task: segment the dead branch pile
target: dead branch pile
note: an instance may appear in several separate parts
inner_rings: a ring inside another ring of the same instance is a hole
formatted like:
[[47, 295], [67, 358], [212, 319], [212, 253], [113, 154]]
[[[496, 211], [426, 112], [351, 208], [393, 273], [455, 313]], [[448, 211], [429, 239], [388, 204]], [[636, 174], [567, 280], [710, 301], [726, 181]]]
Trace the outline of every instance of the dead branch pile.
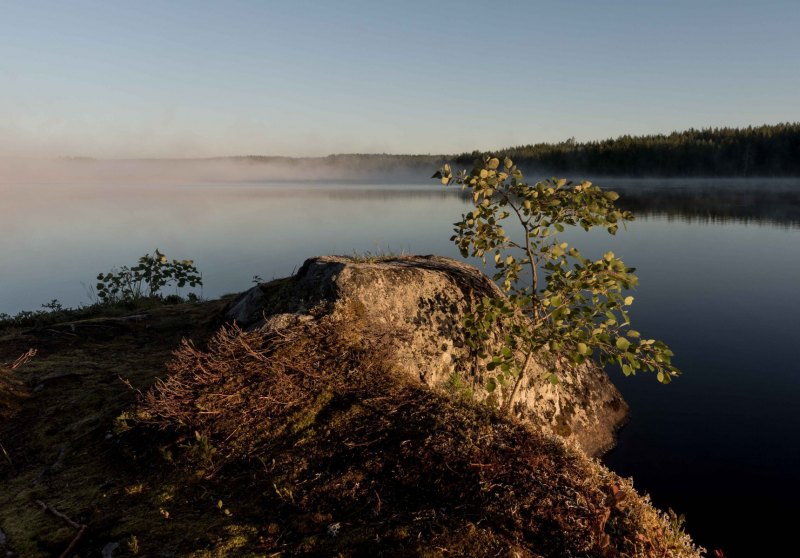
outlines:
[[301, 411], [323, 392], [341, 392], [358, 388], [381, 359], [381, 351], [363, 335], [344, 337], [341, 330], [324, 323], [313, 323], [267, 332], [245, 332], [235, 325], [223, 326], [209, 342], [207, 350], [201, 351], [185, 339], [169, 364], [167, 378], [159, 381], [142, 396], [138, 415], [140, 421], [163, 428], [181, 430], [214, 440], [223, 459], [248, 457], [261, 452], [266, 432], [280, 430], [288, 417]]

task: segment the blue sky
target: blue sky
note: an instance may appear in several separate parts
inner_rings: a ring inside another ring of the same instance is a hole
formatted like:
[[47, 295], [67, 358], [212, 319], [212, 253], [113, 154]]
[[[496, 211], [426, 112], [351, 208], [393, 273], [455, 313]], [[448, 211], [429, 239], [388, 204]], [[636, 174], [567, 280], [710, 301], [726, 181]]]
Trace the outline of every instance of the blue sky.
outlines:
[[737, 126], [800, 120], [800, 1], [697, 1], [411, 2], [350, 1], [112, 2], [0, 1], [0, 156], [186, 157], [241, 154], [316, 155], [346, 152], [454, 152], [576, 137], [581, 140], [709, 126]]

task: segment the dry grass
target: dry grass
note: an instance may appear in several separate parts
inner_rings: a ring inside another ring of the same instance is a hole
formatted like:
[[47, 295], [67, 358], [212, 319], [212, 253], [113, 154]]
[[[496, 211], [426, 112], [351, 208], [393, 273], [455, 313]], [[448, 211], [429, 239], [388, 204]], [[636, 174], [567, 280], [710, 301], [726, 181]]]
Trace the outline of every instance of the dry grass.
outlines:
[[170, 376], [143, 396], [138, 413], [140, 428], [156, 427], [192, 444], [184, 444], [176, 459], [186, 468], [231, 489], [246, 477], [250, 501], [261, 525], [243, 545], [253, 551], [308, 555], [370, 555], [380, 550], [384, 555], [541, 556], [697, 556], [689, 539], [677, 531], [623, 480], [559, 441], [500, 416], [492, 409], [439, 394], [394, 374], [380, 348], [386, 345], [353, 322], [332, 324], [323, 320], [279, 332], [245, 333], [233, 327], [221, 329], [204, 352], [184, 343], [169, 366]]
[[[225, 302], [217, 301], [212, 303], [163, 306], [149, 310], [147, 322], [110, 319], [87, 315], [80, 320], [0, 330], [0, 362], [12, 361], [32, 347], [38, 355], [25, 365], [0, 373], [4, 386], [14, 386], [13, 413], [0, 419], [0, 442], [8, 456], [0, 455], [0, 528], [6, 536], [9, 549], [26, 558], [56, 556], [63, 552], [76, 533], [62, 522], [42, 512], [35, 500], [45, 501], [89, 528], [78, 555], [85, 556], [90, 548], [97, 555], [100, 547], [117, 538], [117, 528], [126, 537], [138, 531], [144, 517], [159, 513], [157, 504], [123, 500], [124, 489], [139, 480], [139, 472], [121, 457], [117, 439], [108, 437], [116, 417], [135, 401], [135, 394], [120, 378], [141, 390], [150, 387], [184, 337], [205, 340]], [[159, 523], [147, 520], [146, 528], [158, 533]], [[10, 393], [0, 388], [0, 400]], [[156, 475], [148, 479], [150, 484], [159, 482]], [[115, 556], [125, 556], [120, 550]]]

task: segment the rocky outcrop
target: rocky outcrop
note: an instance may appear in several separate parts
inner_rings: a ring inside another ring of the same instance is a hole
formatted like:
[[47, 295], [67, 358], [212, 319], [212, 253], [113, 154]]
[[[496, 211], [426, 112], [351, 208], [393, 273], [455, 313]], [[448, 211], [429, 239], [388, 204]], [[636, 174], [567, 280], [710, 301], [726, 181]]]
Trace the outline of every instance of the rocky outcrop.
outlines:
[[[462, 326], [463, 318], [482, 296], [504, 296], [495, 284], [479, 270], [462, 262], [436, 256], [409, 256], [370, 261], [358, 261], [347, 257], [327, 256], [307, 260], [295, 276], [256, 286], [238, 297], [227, 310], [227, 318], [248, 329], [280, 328], [300, 320], [310, 320], [322, 315], [346, 321], [356, 318], [374, 330], [383, 332], [392, 349], [394, 367], [428, 385], [443, 387], [457, 383], [471, 389], [477, 399], [497, 398], [501, 404], [511, 390], [500, 389], [491, 394], [485, 388], [487, 378], [485, 369], [468, 346]], [[514, 396], [514, 407], [521, 417], [576, 443], [589, 455], [599, 455], [613, 445], [615, 431], [627, 416], [627, 405], [604, 371], [593, 363], [567, 368], [559, 372], [561, 383], [555, 386], [539, 379], [540, 364], [534, 362], [534, 369]]]

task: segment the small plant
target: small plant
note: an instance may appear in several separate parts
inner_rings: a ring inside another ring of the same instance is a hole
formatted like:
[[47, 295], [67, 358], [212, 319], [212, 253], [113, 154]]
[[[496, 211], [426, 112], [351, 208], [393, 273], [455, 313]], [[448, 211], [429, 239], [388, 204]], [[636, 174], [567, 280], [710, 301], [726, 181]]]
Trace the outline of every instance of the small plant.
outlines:
[[232, 516], [231, 512], [229, 508], [225, 507], [223, 502], [221, 499], [217, 501], [217, 508], [226, 516]]
[[191, 460], [200, 465], [203, 469], [198, 471], [198, 475], [202, 476], [214, 471], [214, 458], [217, 451], [209, 437], [195, 430], [194, 435], [194, 443], [190, 442], [180, 446], [187, 451], [190, 456]]
[[681, 535], [684, 534], [685, 517], [684, 514], [677, 514], [672, 508], [668, 508], [667, 513], [670, 527], [672, 528], [674, 532]]
[[53, 312], [60, 312], [64, 310], [63, 306], [57, 299], [53, 299], [49, 302], [41, 305], [43, 309]]
[[129, 552], [134, 555], [138, 555], [140, 551], [140, 546], [138, 538], [136, 535], [131, 535], [126, 542], [126, 545]]
[[448, 392], [455, 397], [468, 400], [472, 400], [474, 397], [474, 391], [467, 382], [465, 382], [462, 376], [456, 372], [453, 372], [449, 377], [445, 387]]
[[[659, 382], [668, 383], [679, 372], [671, 363], [672, 351], [661, 341], [642, 338], [639, 332], [630, 328], [628, 309], [635, 299], [623, 292], [637, 285], [637, 276], [611, 251], [596, 260], [584, 257], [578, 249], [558, 240], [556, 236], [568, 226], [578, 226], [587, 231], [595, 227], [604, 227], [611, 235], [634, 216], [614, 206], [619, 194], [602, 190], [588, 181], [574, 185], [563, 179], [545, 180], [529, 186], [518, 167], [508, 158], [486, 157], [477, 161], [471, 172], [462, 171], [454, 176], [448, 164], [433, 176], [445, 185], [456, 184], [470, 191], [475, 208], [455, 224], [453, 240], [464, 257], [492, 258], [496, 271], [493, 278], [508, 296], [493, 298], [485, 297], [465, 320], [470, 346], [489, 362], [486, 367], [491, 374], [486, 386], [489, 392], [511, 383], [511, 391], [503, 406], [509, 411], [517, 390], [528, 372], [533, 356], [538, 354], [546, 370], [544, 377], [555, 384], [559, 382], [558, 368], [565, 363], [582, 364], [596, 355], [601, 364], [617, 363], [626, 376], [644, 369], [656, 373]], [[506, 223], [518, 226], [516, 231], [506, 231]], [[498, 330], [503, 332], [499, 341], [492, 336]]]
[[66, 308], [56, 299], [51, 300], [53, 301], [41, 305], [43, 309], [32, 311], [21, 311], [12, 316], [6, 313], [0, 313], [0, 328], [5, 327], [14, 327], [36, 325], [40, 325], [54, 322], [79, 313], [79, 309], [71, 308]]
[[289, 486], [279, 486], [273, 481], [273, 487], [276, 494], [283, 502], [288, 503], [294, 504], [295, 502], [294, 494], [293, 489]]
[[347, 257], [355, 263], [379, 263], [385, 261], [392, 260], [406, 255], [405, 251], [396, 252], [390, 249], [388, 250], [380, 250], [360, 252], [355, 251]]
[[135, 302], [144, 298], [163, 298], [162, 289], [171, 285], [175, 287], [175, 295], [187, 285], [191, 287], [202, 286], [202, 276], [194, 265], [193, 260], [170, 260], [157, 249], [151, 254], [146, 254], [138, 259], [138, 265], [131, 267], [125, 266], [97, 276], [98, 282], [96, 286], [97, 297], [104, 303]]

